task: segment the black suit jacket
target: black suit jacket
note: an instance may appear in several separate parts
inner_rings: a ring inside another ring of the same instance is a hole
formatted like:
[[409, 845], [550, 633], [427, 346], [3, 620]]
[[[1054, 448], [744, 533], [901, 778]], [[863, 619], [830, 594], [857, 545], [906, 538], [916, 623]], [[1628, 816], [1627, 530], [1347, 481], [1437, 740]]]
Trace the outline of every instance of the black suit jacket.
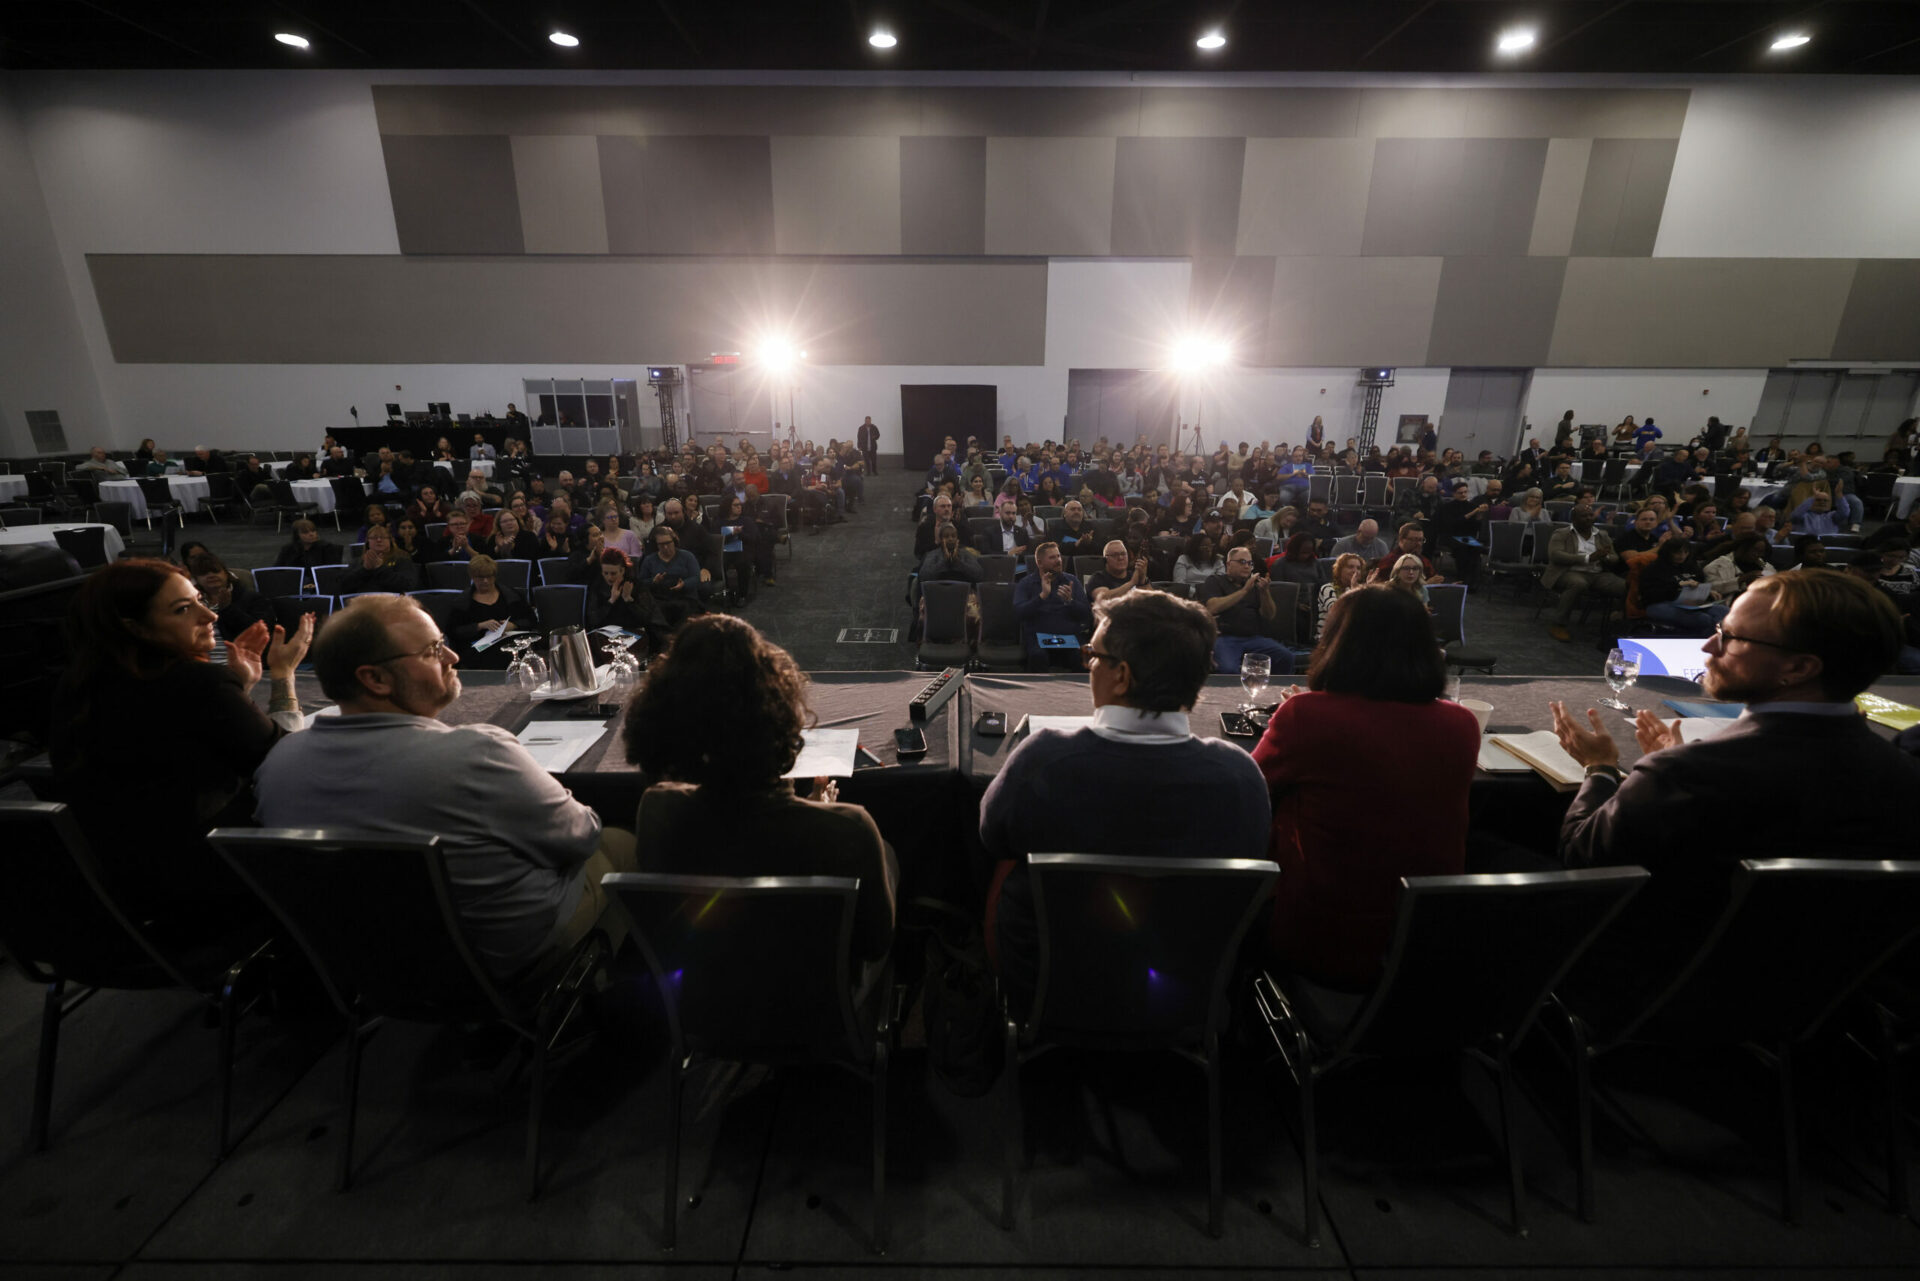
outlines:
[[[1742, 859], [1813, 857], [1868, 859], [1912, 858], [1915, 850], [1914, 799], [1920, 795], [1920, 762], [1879, 738], [1862, 718], [1783, 713], [1747, 715], [1715, 738], [1645, 755], [1618, 785], [1606, 776], [1589, 777], [1578, 793], [1560, 829], [1560, 854], [1567, 867], [1639, 864], [1653, 876], [1578, 967], [1569, 985], [1599, 1012], [1602, 1025], [1651, 994], [1647, 988], [1670, 974], [1696, 950], [1727, 900], [1733, 870]], [[1815, 762], [1820, 779], [1847, 779], [1844, 795], [1810, 780]]]

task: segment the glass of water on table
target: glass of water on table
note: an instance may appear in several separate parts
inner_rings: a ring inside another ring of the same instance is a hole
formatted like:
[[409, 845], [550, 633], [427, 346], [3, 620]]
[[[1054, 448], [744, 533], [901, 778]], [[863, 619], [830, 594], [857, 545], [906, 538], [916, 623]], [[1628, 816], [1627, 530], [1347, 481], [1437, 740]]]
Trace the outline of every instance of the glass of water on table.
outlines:
[[1245, 654], [1242, 659], [1240, 678], [1246, 699], [1241, 708], [1242, 713], [1251, 712], [1255, 706], [1255, 700], [1268, 686], [1271, 670], [1271, 658], [1263, 654]]
[[1608, 654], [1605, 665], [1604, 674], [1610, 688], [1614, 691], [1615, 697], [1600, 700], [1601, 705], [1633, 715], [1633, 708], [1617, 696], [1636, 682], [1639, 669], [1639, 657], [1615, 647]]

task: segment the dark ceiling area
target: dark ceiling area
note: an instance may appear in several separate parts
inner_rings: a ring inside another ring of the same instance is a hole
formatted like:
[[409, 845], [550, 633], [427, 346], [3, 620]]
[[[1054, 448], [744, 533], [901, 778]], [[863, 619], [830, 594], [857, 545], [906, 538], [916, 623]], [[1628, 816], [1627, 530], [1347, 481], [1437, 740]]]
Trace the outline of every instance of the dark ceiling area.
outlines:
[[[781, 3], [720, 0], [314, 0], [158, 4], [138, 0], [13, 0], [0, 6], [0, 67], [20, 70], [110, 68], [247, 69], [338, 68], [557, 70], [1360, 72], [1441, 73], [1920, 74], [1920, 1], [1836, 0], [1813, 4], [1712, 0], [1230, 0], [1199, 4], [1161, 0], [792, 0]], [[1497, 52], [1496, 41], [1516, 28], [1535, 31], [1533, 46], [1513, 55]], [[1810, 37], [1801, 47], [1774, 52], [1773, 41], [1792, 32]], [[876, 28], [891, 32], [898, 44], [884, 51], [867, 42]], [[1202, 51], [1195, 40], [1213, 31], [1225, 37], [1224, 47]], [[556, 29], [579, 39], [577, 47], [561, 48], [548, 40]], [[309, 40], [304, 51], [274, 41], [282, 32]]]

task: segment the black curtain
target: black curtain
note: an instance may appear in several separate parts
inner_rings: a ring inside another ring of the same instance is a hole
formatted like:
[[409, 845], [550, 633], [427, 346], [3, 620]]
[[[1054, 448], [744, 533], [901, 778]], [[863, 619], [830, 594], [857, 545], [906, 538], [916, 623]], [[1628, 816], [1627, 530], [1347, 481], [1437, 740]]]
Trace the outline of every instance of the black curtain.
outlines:
[[997, 443], [997, 385], [901, 385], [904, 467], [910, 471], [925, 471], [948, 435], [954, 437], [962, 452], [955, 462], [964, 462], [965, 442], [970, 435], [978, 438], [984, 448], [991, 450]]

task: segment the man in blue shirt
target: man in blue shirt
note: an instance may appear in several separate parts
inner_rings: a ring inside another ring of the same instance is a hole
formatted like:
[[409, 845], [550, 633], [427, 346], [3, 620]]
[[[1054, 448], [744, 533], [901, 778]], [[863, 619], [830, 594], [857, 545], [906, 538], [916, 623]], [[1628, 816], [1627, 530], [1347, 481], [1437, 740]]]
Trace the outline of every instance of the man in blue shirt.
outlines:
[[1790, 518], [1791, 527], [1796, 534], [1810, 534], [1822, 537], [1844, 532], [1844, 527], [1838, 514], [1834, 511], [1832, 494], [1818, 489], [1799, 505], [1793, 512]]
[[1091, 621], [1091, 610], [1081, 580], [1063, 569], [1063, 557], [1057, 542], [1042, 542], [1034, 548], [1030, 570], [1016, 582], [1013, 595], [1014, 612], [1021, 625], [1022, 642], [1028, 671], [1046, 672], [1051, 665], [1076, 670], [1081, 666], [1079, 648], [1044, 648], [1037, 639], [1043, 635], [1063, 635], [1078, 638]]
[[1650, 451], [1654, 442], [1663, 437], [1664, 433], [1649, 416], [1633, 432], [1633, 443], [1635, 452], [1643, 456]]
[[674, 530], [662, 525], [654, 531], [654, 551], [643, 558], [637, 575], [651, 590], [670, 626], [677, 627], [698, 610], [699, 562], [691, 552], [680, 547]]

